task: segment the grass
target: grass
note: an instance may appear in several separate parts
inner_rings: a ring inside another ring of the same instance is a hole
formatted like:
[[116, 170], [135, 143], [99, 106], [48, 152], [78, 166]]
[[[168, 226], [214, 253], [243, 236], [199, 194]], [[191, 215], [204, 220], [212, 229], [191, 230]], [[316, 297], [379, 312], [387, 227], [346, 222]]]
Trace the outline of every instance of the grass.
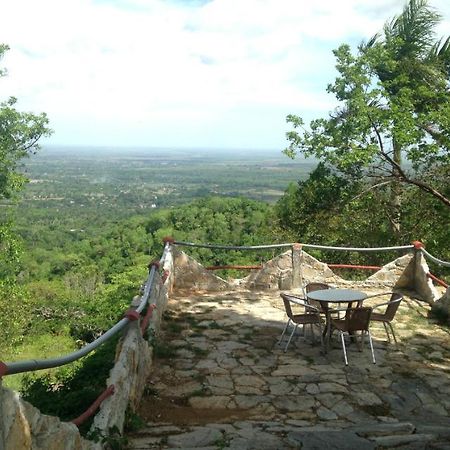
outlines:
[[[30, 336], [25, 339], [19, 350], [9, 352], [2, 355], [2, 359], [6, 362], [11, 361], [20, 361], [36, 359], [46, 359], [61, 356], [77, 350], [76, 342], [70, 336], [49, 334], [34, 336]], [[20, 391], [22, 387], [22, 381], [25, 375], [23, 373], [3, 377], [3, 385], [13, 390]], [[43, 375], [50, 372], [52, 369], [40, 370], [38, 375]]]

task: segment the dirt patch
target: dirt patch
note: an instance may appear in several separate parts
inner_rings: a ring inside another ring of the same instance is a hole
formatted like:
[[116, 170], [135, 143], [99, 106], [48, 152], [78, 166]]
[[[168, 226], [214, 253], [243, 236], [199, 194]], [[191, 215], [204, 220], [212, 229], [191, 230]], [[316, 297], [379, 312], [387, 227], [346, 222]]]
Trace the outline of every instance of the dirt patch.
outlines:
[[248, 410], [219, 408], [211, 409], [201, 409], [191, 407], [185, 404], [185, 399], [180, 398], [160, 397], [151, 396], [143, 398], [138, 413], [139, 417], [148, 423], [168, 423], [179, 426], [186, 425], [204, 425], [210, 423], [225, 423], [248, 419], [250, 415]]

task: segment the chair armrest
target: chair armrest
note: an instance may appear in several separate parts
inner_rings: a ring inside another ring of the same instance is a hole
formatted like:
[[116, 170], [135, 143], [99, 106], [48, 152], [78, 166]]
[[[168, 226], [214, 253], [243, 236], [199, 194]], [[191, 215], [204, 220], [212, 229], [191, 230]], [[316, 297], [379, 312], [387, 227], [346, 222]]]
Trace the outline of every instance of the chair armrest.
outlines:
[[284, 298], [290, 302], [301, 306], [307, 307], [311, 306], [302, 298], [294, 295], [289, 294], [285, 294], [284, 293], [280, 294], [282, 298]]
[[391, 291], [392, 292], [387, 292], [375, 294], [366, 296], [366, 299], [382, 296], [389, 295], [391, 295], [395, 293]]
[[372, 305], [372, 309], [378, 308], [384, 306], [385, 306], [396, 303], [400, 302], [403, 299], [401, 298], [399, 299], [398, 299], [386, 302], [373, 306]]

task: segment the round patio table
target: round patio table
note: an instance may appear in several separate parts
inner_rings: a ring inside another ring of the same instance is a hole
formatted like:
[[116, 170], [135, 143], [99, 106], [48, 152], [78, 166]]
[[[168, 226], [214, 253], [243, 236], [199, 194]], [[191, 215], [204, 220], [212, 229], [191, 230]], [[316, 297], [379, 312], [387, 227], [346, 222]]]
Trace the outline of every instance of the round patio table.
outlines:
[[331, 315], [332, 309], [329, 304], [338, 303], [336, 304], [346, 303], [350, 309], [354, 302], [358, 302], [359, 307], [367, 297], [367, 294], [361, 291], [350, 289], [326, 289], [324, 290], [318, 290], [307, 293], [307, 298], [313, 300], [320, 302], [322, 308], [326, 315], [326, 324], [324, 333], [325, 339], [325, 353], [328, 349], [328, 347], [331, 336]]

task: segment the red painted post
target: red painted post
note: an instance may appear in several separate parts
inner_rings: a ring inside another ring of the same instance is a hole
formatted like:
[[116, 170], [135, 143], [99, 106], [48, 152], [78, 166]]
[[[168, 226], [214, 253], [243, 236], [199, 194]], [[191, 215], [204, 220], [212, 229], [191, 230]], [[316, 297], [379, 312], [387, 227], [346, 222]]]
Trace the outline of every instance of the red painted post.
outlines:
[[110, 385], [92, 404], [85, 412], [76, 418], [71, 421], [73, 423], [77, 426], [81, 425], [85, 421], [91, 416], [95, 413], [95, 412], [100, 406], [103, 401], [110, 396], [115, 392], [115, 385]]
[[6, 364], [0, 361], [0, 379], [5, 375], [8, 373], [8, 368]]
[[413, 240], [412, 245], [414, 245], [415, 250], [420, 250], [420, 249], [425, 247], [423, 243], [420, 241], [414, 241]]
[[139, 319], [140, 318], [140, 314], [135, 310], [134, 309], [130, 309], [125, 312], [124, 317], [128, 318], [131, 321], [135, 321]]
[[160, 265], [160, 262], [158, 260], [154, 260], [152, 261], [148, 264], [148, 268], [150, 271], [153, 266], [157, 269], [159, 269]]
[[149, 321], [152, 316], [154, 309], [158, 308], [157, 307], [156, 304], [150, 304], [148, 308], [146, 314], [143, 319], [141, 323], [141, 331], [142, 335], [144, 334], [147, 327]]
[[429, 272], [427, 273], [427, 277], [428, 277], [434, 281], [441, 286], [445, 288], [447, 288], [450, 286], [442, 280], [437, 277]]

